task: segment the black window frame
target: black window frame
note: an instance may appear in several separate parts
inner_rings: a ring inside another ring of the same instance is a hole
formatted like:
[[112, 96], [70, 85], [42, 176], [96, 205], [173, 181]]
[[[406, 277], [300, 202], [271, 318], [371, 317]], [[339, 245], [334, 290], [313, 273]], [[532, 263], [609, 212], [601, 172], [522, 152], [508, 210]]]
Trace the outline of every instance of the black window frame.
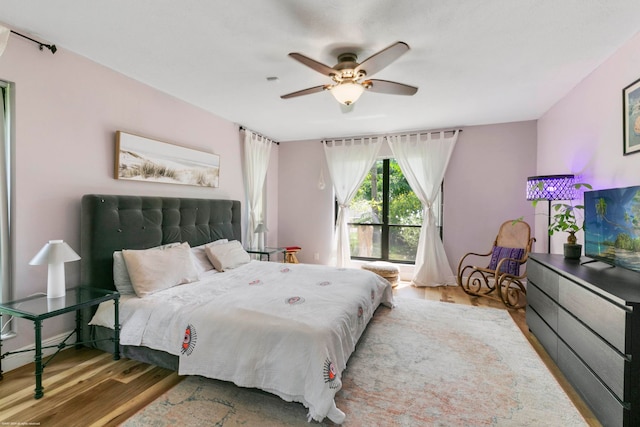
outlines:
[[[390, 173], [390, 162], [391, 158], [385, 158], [383, 159], [377, 159], [383, 161], [383, 176], [382, 217], [382, 223], [378, 224], [347, 223], [348, 226], [358, 226], [369, 225], [373, 227], [381, 227], [381, 257], [371, 257], [351, 256], [351, 259], [365, 261], [385, 261], [400, 264], [415, 264], [415, 260], [401, 260], [389, 259], [389, 243], [390, 229], [394, 227], [415, 228], [421, 228], [421, 225], [389, 224], [389, 195]], [[440, 187], [440, 205], [438, 206], [440, 223], [437, 225], [440, 238], [442, 241], [443, 235], [444, 221], [443, 217], [444, 195], [444, 181]], [[334, 224], [337, 220], [338, 202], [336, 198], [334, 213]]]

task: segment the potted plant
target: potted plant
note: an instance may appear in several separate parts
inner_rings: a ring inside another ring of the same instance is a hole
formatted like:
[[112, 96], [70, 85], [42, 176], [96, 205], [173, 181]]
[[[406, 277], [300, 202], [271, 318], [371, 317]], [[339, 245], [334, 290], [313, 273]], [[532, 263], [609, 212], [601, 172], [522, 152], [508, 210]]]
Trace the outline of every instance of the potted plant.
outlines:
[[[564, 254], [565, 258], [576, 259], [580, 258], [582, 250], [582, 245], [577, 243], [577, 239], [575, 233], [583, 229], [584, 225], [584, 216], [582, 213], [580, 220], [576, 216], [576, 212], [580, 211], [584, 212], [584, 205], [573, 205], [569, 203], [558, 203], [553, 205], [548, 227], [548, 232], [550, 236], [557, 232], [568, 232], [567, 243], [564, 244]], [[592, 185], [585, 183], [574, 183], [574, 188], [579, 189], [584, 186], [587, 189], [592, 189]], [[538, 200], [533, 200], [532, 203], [535, 208]]]

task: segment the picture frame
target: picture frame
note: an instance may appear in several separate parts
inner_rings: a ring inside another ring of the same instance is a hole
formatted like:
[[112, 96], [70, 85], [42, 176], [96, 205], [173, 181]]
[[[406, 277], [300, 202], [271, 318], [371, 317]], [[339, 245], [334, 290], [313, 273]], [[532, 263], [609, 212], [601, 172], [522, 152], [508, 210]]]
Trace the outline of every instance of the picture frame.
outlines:
[[120, 131], [116, 131], [114, 179], [199, 186], [215, 188], [219, 188], [219, 181], [220, 159], [219, 155], [196, 150], [153, 139]]
[[623, 132], [624, 136], [623, 147], [623, 154], [625, 155], [640, 152], [640, 78], [623, 89]]

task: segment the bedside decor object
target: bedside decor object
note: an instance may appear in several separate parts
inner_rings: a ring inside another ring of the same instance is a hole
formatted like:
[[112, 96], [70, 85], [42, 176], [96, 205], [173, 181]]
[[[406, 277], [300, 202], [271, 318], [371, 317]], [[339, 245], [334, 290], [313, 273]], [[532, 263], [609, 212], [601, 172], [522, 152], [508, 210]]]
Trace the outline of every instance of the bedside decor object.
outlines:
[[116, 146], [114, 178], [119, 179], [200, 186], [218, 188], [220, 159], [219, 155], [191, 149], [128, 133], [116, 131]]
[[640, 78], [623, 89], [623, 132], [624, 136], [623, 147], [623, 154], [626, 155], [640, 151]]
[[254, 231], [258, 236], [257, 239], [257, 249], [260, 250], [264, 249], [265, 243], [265, 238], [264, 233], [265, 233], [269, 231], [265, 224], [261, 222], [262, 223], [259, 223]]
[[297, 246], [289, 246], [284, 248], [284, 261], [285, 263], [289, 263], [298, 264], [299, 262], [296, 256], [296, 253], [302, 249], [301, 247]]
[[551, 202], [557, 200], [573, 200], [577, 198], [576, 189], [574, 185], [576, 177], [572, 174], [565, 174], [563, 175], [555, 175], [535, 176], [527, 178], [527, 190], [526, 192], [527, 200], [532, 201], [535, 207], [537, 201], [544, 200], [548, 201], [548, 229], [549, 229], [547, 245], [547, 252], [550, 253], [550, 236], [552, 235], [551, 226]]
[[253, 255], [256, 255], [256, 259], [263, 261], [263, 256], [266, 257], [266, 261], [271, 261], [271, 256], [273, 255], [275, 257], [274, 260], [277, 260], [278, 254], [284, 253], [285, 249], [281, 247], [264, 247], [261, 249], [253, 249], [249, 248], [245, 249], [246, 252]]
[[80, 256], [66, 243], [62, 240], [50, 240], [29, 263], [31, 265], [39, 265], [48, 264], [47, 298], [56, 298], [65, 296], [65, 276], [64, 263], [74, 261], [80, 260]]

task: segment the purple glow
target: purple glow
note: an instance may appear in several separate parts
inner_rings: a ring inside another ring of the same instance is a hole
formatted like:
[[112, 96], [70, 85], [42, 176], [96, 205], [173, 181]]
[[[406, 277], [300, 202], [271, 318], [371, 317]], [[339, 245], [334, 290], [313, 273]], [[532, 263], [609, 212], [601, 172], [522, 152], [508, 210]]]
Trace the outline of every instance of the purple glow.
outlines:
[[527, 178], [527, 200], [572, 200], [577, 199], [577, 189], [574, 187], [575, 181], [574, 175], [550, 175], [546, 176], [536, 176]]

